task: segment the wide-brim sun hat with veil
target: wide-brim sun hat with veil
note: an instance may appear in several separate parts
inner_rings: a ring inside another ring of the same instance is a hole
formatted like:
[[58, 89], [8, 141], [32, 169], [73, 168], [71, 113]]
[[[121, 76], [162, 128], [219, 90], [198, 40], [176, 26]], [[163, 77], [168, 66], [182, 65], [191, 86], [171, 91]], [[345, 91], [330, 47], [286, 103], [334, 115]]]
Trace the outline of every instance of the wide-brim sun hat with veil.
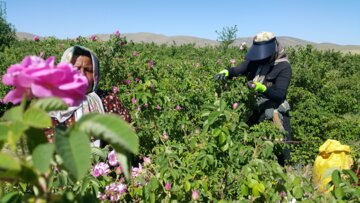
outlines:
[[250, 48], [245, 57], [247, 60], [252, 61], [258, 61], [272, 56], [276, 51], [276, 39], [275, 35], [271, 32], [259, 32], [253, 39], [253, 44]]

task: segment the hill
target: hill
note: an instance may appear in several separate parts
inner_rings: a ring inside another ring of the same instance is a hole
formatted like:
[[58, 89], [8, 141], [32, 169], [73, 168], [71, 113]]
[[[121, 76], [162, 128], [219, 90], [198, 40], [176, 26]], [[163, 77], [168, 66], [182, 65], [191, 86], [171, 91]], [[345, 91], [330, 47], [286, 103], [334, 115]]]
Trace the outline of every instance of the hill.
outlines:
[[[145, 43], [149, 43], [153, 42], [157, 44], [174, 44], [178, 45], [187, 44], [194, 44], [201, 47], [204, 46], [214, 46], [219, 45], [219, 41], [202, 38], [190, 36], [181, 36], [183, 35], [175, 36], [168, 36], [160, 34], [149, 33], [145, 32], [141, 32], [137, 33], [127, 33], [123, 34], [128, 40], [138, 43], [144, 42]], [[280, 42], [284, 47], [295, 46], [305, 46], [309, 44], [321, 50], [334, 50], [343, 52], [360, 53], [360, 45], [340, 45], [332, 43], [317, 43], [297, 38], [286, 36], [277, 37]], [[252, 37], [243, 37], [236, 39], [233, 45], [236, 46], [240, 46], [241, 43], [246, 42], [250, 47], [252, 43]], [[30, 33], [22, 32], [16, 32], [18, 39], [23, 40], [25, 39], [32, 40], [35, 35]], [[99, 40], [107, 41], [110, 37], [110, 34], [97, 34]], [[40, 37], [41, 39], [45, 37]]]

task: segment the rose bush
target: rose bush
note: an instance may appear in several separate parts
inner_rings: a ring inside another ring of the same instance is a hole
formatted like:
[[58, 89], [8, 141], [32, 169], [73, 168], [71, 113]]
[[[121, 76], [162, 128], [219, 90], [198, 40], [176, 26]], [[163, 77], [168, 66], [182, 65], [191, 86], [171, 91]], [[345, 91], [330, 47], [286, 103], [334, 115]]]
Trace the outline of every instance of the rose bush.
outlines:
[[[211, 80], [212, 76], [220, 70], [231, 66], [231, 59], [242, 61], [245, 51], [239, 52], [238, 47], [229, 47], [226, 52], [217, 47], [197, 47], [191, 44], [183, 45], [166, 45], [127, 43], [119, 36], [114, 35], [107, 41], [93, 41], [81, 37], [77, 40], [68, 40], [46, 39], [38, 42], [28, 41], [18, 41], [11, 48], [0, 52], [2, 71], [27, 55], [41, 54], [45, 57], [53, 55], [60, 57], [65, 47], [76, 44], [80, 44], [95, 50], [101, 61], [103, 81], [101, 87], [113, 90], [130, 110], [139, 138], [139, 156], [133, 157], [120, 167], [110, 165], [110, 161], [116, 164], [111, 148], [99, 149], [91, 148], [91, 163], [84, 177], [75, 182], [70, 176], [64, 164], [56, 164], [58, 172], [51, 175], [47, 180], [48, 194], [64, 197], [74, 197], [72, 201], [88, 200], [97, 201], [114, 201], [141, 202], [175, 201], [182, 202], [234, 201], [271, 202], [304, 201], [306, 202], [359, 201], [359, 191], [352, 173], [348, 171], [333, 174], [334, 180], [329, 186], [333, 184], [340, 189], [327, 194], [318, 193], [309, 180], [312, 172], [311, 166], [318, 152], [318, 148], [327, 138], [334, 138], [352, 147], [354, 160], [359, 158], [359, 111], [358, 98], [360, 89], [358, 84], [360, 56], [351, 54], [343, 54], [332, 51], [319, 51], [311, 47], [288, 48], [287, 52], [293, 68], [293, 76], [287, 99], [291, 104], [291, 121], [295, 142], [291, 144], [292, 152], [291, 166], [283, 167], [278, 165], [275, 154], [281, 152], [285, 145], [278, 140], [283, 136], [268, 122], [249, 127], [246, 123], [254, 106], [253, 94], [248, 90], [244, 77], [221, 83], [215, 83]], [[24, 185], [12, 183], [2, 187], [5, 193], [14, 193], [24, 196], [26, 189]], [[96, 177], [92, 175], [96, 164], [104, 163], [99, 169], [107, 172]], [[122, 147], [118, 147], [115, 151], [117, 160], [121, 160]], [[8, 86], [1, 86], [0, 92], [3, 96], [10, 90]], [[9, 106], [5, 105], [1, 109], [8, 110]], [[144, 157], [151, 158], [146, 162]], [[171, 187], [166, 188], [168, 182]]]

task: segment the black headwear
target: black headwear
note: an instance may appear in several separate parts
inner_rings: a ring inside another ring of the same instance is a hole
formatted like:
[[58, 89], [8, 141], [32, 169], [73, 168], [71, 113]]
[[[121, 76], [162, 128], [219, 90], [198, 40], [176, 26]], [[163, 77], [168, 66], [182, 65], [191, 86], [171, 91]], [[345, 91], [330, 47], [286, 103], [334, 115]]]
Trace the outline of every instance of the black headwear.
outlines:
[[276, 49], [276, 38], [274, 37], [270, 39], [271, 40], [257, 42], [254, 39], [253, 44], [247, 53], [245, 57], [247, 60], [251, 61], [255, 61], [262, 60], [266, 58], [270, 57], [275, 53]]

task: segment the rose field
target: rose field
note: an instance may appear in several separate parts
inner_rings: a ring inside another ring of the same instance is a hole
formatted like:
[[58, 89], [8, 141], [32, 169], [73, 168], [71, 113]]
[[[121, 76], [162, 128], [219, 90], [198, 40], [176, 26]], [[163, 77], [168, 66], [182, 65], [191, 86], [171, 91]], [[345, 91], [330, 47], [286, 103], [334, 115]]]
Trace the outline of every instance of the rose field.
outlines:
[[[3, 77], [11, 65], [21, 63], [26, 56], [38, 56], [45, 60], [54, 55], [57, 65], [65, 49], [74, 45], [84, 46], [94, 51], [100, 60], [101, 74], [99, 88], [113, 91], [129, 111], [133, 122], [129, 124], [114, 115], [102, 115], [90, 114], [85, 116], [71, 128], [57, 128], [54, 142], [48, 143], [42, 130], [50, 125], [49, 111], [66, 109], [68, 103], [56, 97], [39, 96], [30, 100], [23, 98], [19, 105], [0, 102], [0, 202], [360, 202], [359, 170], [360, 160], [360, 55], [333, 51], [320, 51], [311, 46], [285, 48], [292, 66], [292, 77], [287, 99], [291, 106], [291, 124], [293, 141], [287, 144], [282, 141], [282, 134], [270, 120], [250, 127], [247, 123], [255, 104], [254, 92], [246, 86], [246, 77], [239, 77], [225, 81], [214, 81], [213, 76], [222, 69], [234, 66], [243, 61], [246, 50], [235, 46], [224, 49], [220, 47], [198, 47], [193, 44], [183, 45], [127, 42], [119, 33], [114, 33], [108, 41], [99, 41], [96, 37], [61, 40], [53, 38], [30, 40], [16, 40], [0, 51], [0, 72]], [[320, 191], [313, 181], [313, 166], [321, 145], [328, 139], [334, 139], [351, 148], [350, 156], [353, 160], [352, 168], [344, 170], [332, 170], [326, 175], [332, 178], [324, 191]], [[279, 165], [276, 156], [288, 145], [291, 149], [291, 160], [284, 166]], [[90, 147], [90, 137], [106, 140], [109, 145], [103, 148]], [[0, 88], [0, 99], [14, 88], [3, 79]]]

